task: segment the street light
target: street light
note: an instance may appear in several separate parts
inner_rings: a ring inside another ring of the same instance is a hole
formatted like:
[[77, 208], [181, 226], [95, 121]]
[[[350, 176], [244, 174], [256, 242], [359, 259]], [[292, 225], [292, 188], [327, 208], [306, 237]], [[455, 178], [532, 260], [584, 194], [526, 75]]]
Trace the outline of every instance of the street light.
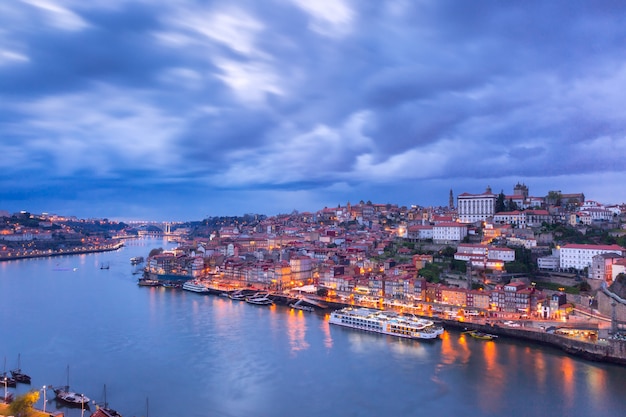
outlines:
[[44, 384], [43, 389], [43, 397], [44, 395], [43, 404], [43, 411], [45, 414], [46, 410], [46, 401], [47, 403], [46, 394], [47, 388]]
[[4, 402], [7, 403], [7, 396], [8, 394], [7, 390], [8, 384], [8, 380], [6, 376], [5, 376], [3, 381], [4, 383]]

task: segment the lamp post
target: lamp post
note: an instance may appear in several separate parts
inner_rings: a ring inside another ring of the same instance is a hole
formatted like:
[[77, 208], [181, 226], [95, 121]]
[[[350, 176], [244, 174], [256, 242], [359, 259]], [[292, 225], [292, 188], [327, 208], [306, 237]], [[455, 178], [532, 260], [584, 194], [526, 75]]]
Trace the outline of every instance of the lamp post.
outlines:
[[7, 390], [8, 384], [8, 380], [6, 376], [5, 376], [3, 380], [4, 384], [4, 402], [7, 403], [7, 397], [8, 393]]
[[47, 388], [44, 384], [43, 389], [43, 397], [44, 395], [43, 404], [43, 411], [45, 414], [46, 410], [46, 405], [47, 401], [46, 394]]
[[84, 415], [84, 396], [85, 395], [81, 394], [81, 417], [85, 416]]

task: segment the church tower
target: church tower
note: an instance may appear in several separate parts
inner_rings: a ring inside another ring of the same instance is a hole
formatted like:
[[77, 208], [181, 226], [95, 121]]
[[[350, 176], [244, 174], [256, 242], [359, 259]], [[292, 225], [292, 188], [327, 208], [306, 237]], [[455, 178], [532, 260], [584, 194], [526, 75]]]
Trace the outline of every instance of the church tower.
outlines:
[[454, 190], [450, 189], [449, 196], [449, 207], [450, 209], [454, 209], [454, 204], [453, 191]]

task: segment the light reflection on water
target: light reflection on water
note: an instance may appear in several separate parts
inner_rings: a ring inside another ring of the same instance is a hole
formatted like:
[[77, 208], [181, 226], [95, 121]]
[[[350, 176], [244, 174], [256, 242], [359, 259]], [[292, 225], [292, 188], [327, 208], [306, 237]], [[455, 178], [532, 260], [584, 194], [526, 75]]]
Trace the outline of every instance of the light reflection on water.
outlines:
[[[146, 256], [152, 246], [163, 246], [162, 242], [143, 243], [113, 253], [0, 263], [0, 313], [5, 325], [0, 327], [0, 340], [9, 365], [21, 352], [22, 367], [33, 375], [33, 388], [45, 384], [65, 384], [65, 366], [71, 365], [71, 385], [100, 401], [103, 384], [107, 384], [108, 401], [126, 417], [145, 415], [145, 398], [150, 397], [150, 416], [292, 416], [297, 413], [309, 417], [337, 415], [366, 417], [386, 415], [403, 416], [524, 416], [540, 414], [602, 417], [626, 415], [626, 406], [621, 398], [626, 368], [585, 362], [556, 351], [501, 338], [494, 342], [473, 339], [453, 330], [446, 331], [440, 340], [429, 342], [399, 339], [328, 325], [328, 315], [304, 312], [281, 306], [253, 306], [221, 297], [200, 295], [171, 289], [138, 287], [129, 262], [130, 256]], [[78, 417], [81, 411], [62, 409], [67, 417]], [[101, 262], [109, 262], [111, 270], [99, 270]]]

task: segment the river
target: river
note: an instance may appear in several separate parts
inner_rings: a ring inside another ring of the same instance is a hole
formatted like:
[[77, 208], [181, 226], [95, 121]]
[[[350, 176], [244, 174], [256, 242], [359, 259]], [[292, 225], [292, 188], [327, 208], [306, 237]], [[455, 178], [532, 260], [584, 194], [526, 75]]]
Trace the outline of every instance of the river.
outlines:
[[[611, 417], [626, 416], [623, 388], [626, 382], [626, 367], [584, 361], [553, 349], [504, 338], [493, 341], [476, 340], [451, 329], [441, 339], [431, 342], [402, 340], [329, 325], [326, 315], [292, 310], [283, 306], [261, 307], [211, 295], [201, 295], [172, 289], [138, 287], [129, 258], [144, 256], [154, 247], [172, 247], [169, 243], [156, 239], [128, 240], [126, 246], [114, 252], [0, 262], [0, 312], [2, 319], [0, 352], [6, 359], [6, 370], [15, 368], [20, 354], [22, 370], [32, 376], [32, 385], [8, 389], [17, 394], [51, 385], [65, 385], [69, 379], [70, 387], [98, 402], [104, 401], [105, 384], [108, 403], [125, 417], [218, 416], [232, 417], [299, 416], [307, 417], [454, 416], [502, 416], [513, 417], [545, 415]], [[81, 409], [67, 409], [52, 400], [53, 392], [48, 390], [46, 409], [80, 417]], [[43, 394], [36, 407], [43, 408]], [[111, 269], [100, 269], [101, 264], [108, 264]]]

